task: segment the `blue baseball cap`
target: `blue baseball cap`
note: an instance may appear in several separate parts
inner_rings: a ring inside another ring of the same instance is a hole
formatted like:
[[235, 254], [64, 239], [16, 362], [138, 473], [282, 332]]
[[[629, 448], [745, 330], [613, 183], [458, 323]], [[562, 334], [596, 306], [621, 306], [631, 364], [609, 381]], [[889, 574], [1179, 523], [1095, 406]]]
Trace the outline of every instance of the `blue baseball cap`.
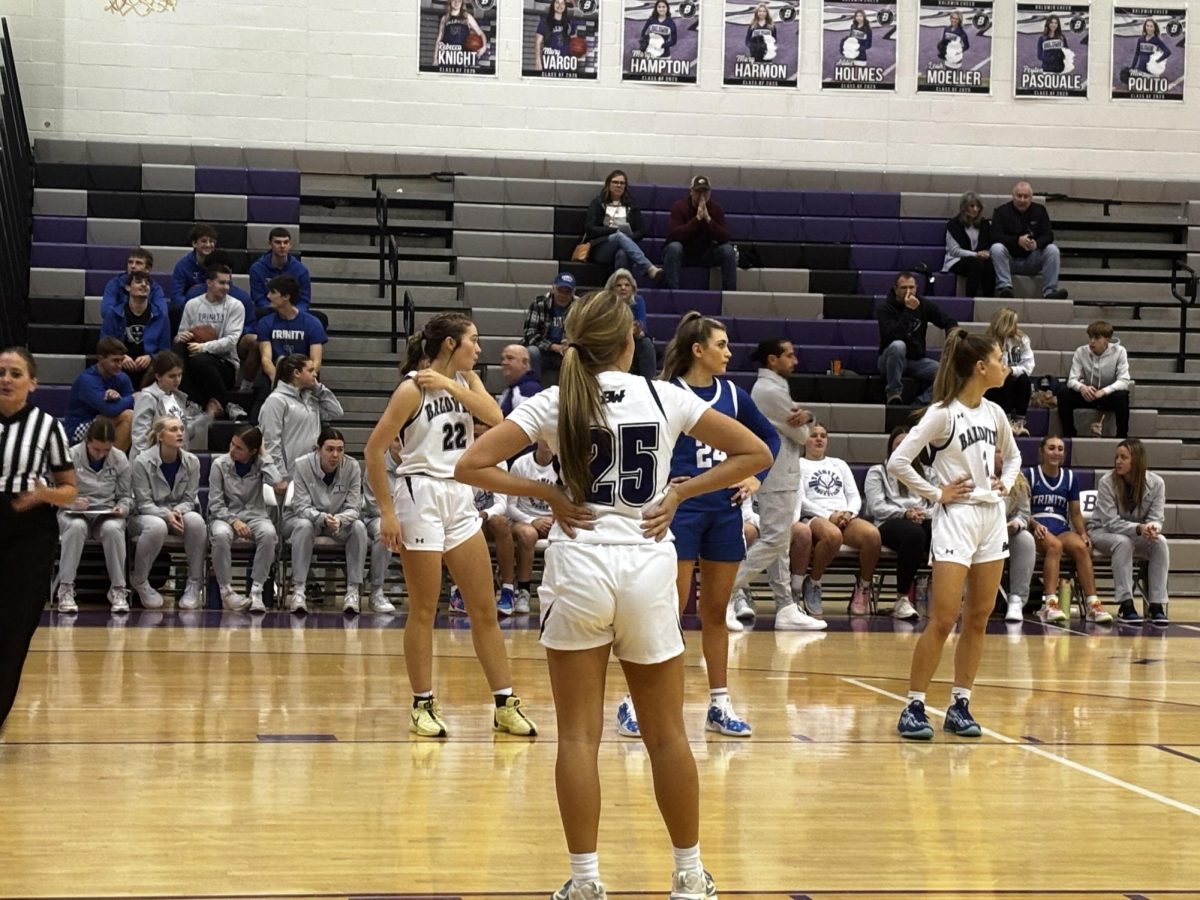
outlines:
[[576, 279], [570, 272], [560, 272], [553, 282], [553, 286], [557, 288], [567, 288], [573, 291], [576, 287]]

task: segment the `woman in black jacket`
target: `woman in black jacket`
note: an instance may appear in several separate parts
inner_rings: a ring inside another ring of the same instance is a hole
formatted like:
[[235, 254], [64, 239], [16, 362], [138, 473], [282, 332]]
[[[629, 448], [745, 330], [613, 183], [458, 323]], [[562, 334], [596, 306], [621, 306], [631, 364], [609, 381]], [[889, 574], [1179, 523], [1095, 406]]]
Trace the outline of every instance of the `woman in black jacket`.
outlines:
[[946, 251], [943, 270], [966, 278], [966, 295], [970, 297], [993, 297], [995, 288], [995, 274], [989, 251], [991, 244], [991, 222], [983, 216], [981, 199], [973, 192], [966, 192], [961, 196], [959, 213], [947, 222], [945, 239]]
[[657, 279], [661, 270], [646, 257], [638, 244], [645, 232], [641, 211], [629, 192], [627, 176], [622, 170], [615, 170], [606, 177], [602, 191], [590, 202], [585, 221], [585, 238], [590, 244], [589, 261], [600, 264], [611, 264], [614, 269], [624, 268], [647, 275], [652, 279]]

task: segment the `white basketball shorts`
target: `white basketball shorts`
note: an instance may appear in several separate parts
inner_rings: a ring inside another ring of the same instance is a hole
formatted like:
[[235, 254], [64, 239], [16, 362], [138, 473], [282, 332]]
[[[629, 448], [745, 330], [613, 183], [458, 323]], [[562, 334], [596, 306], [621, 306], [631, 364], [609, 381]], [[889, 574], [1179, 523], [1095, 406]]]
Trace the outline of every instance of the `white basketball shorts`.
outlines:
[[999, 503], [979, 504], [954, 503], [937, 505], [933, 512], [931, 554], [934, 561], [958, 563], [964, 566], [1007, 558], [1009, 554], [1009, 535], [1007, 529], [1004, 505]]
[[481, 529], [482, 520], [474, 504], [473, 490], [469, 486], [454, 481], [419, 475], [409, 475], [398, 478], [393, 499], [395, 510], [401, 526], [403, 544], [406, 550], [445, 552], [453, 549], [467, 540]]

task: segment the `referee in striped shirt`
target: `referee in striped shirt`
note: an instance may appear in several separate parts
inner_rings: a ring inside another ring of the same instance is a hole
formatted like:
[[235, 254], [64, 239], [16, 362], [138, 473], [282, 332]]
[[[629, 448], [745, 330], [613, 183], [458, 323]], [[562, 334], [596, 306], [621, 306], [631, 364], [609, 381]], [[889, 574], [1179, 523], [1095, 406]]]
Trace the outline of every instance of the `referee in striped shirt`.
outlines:
[[76, 499], [75, 475], [63, 427], [53, 416], [29, 404], [29, 396], [36, 387], [36, 362], [25, 348], [0, 349], [0, 582], [5, 588], [0, 600], [0, 730], [13, 706], [28, 648], [50, 593], [58, 534], [54, 507], [70, 506]]

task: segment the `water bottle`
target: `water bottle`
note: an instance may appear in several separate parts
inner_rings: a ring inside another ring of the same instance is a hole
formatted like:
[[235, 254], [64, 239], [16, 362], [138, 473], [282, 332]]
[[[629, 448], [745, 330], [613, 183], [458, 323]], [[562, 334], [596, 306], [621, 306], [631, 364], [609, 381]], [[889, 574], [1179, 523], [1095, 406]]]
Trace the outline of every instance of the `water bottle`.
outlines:
[[1065, 577], [1060, 579], [1058, 589], [1058, 599], [1060, 607], [1066, 614], [1068, 618], [1072, 617], [1073, 613], [1072, 598], [1073, 600], [1073, 590], [1071, 581]]

